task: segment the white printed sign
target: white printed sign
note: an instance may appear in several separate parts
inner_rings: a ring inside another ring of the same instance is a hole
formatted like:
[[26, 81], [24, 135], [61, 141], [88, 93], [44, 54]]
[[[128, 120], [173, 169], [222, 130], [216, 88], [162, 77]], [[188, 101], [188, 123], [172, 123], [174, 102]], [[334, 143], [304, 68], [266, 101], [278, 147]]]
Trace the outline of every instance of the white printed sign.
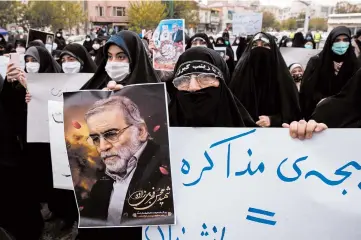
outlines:
[[49, 130], [50, 141], [51, 153], [52, 164], [53, 176], [53, 180], [54, 188], [70, 190], [74, 190], [69, 164], [67, 151], [66, 147], [64, 130], [63, 107], [63, 102], [53, 101], [48, 101], [48, 108]]
[[305, 69], [310, 58], [320, 53], [321, 50], [312, 49], [300, 48], [292, 48], [282, 47], [281, 46], [280, 51], [287, 65], [288, 66], [294, 63], [298, 63], [302, 65], [304, 69]]
[[262, 27], [263, 15], [262, 13], [250, 13], [244, 12], [242, 13], [234, 13], [233, 16], [232, 23], [233, 29], [233, 33], [238, 36], [253, 35], [261, 31]]
[[63, 92], [70, 91], [75, 91], [80, 89], [93, 75], [92, 73], [65, 74], [59, 73], [37, 73], [35, 74], [27, 74], [28, 89], [32, 97], [31, 101], [28, 105], [27, 140], [29, 142], [49, 142], [48, 114], [48, 101], [50, 100], [63, 102]]
[[330, 240], [361, 239], [361, 150], [359, 146], [361, 139], [361, 130], [357, 129], [348, 130], [330, 129], [314, 136], [312, 140], [301, 141], [290, 137], [287, 129], [208, 128], [170, 128], [171, 146], [172, 178], [177, 220], [175, 226], [143, 227], [143, 240], [200, 240], [205, 239], [228, 240], [244, 239], [255, 240], [300, 240], [311, 239]]

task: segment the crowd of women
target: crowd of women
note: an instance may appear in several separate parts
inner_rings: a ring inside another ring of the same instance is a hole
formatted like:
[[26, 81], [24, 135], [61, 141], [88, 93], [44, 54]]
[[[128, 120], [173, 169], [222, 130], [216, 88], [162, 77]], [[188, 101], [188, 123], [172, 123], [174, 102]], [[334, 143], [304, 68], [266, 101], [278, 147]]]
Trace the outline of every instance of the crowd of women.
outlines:
[[[0, 226], [18, 239], [34, 240], [39, 239], [46, 220], [55, 216], [64, 220], [64, 228], [71, 228], [78, 219], [78, 211], [72, 191], [54, 189], [52, 185], [52, 174], [49, 143], [26, 143], [27, 102], [31, 101], [31, 89], [27, 90], [26, 83], [26, 73], [94, 73], [93, 77], [83, 86], [81, 90], [118, 90], [127, 85], [133, 84], [165, 82], [169, 97], [169, 126], [186, 127], [281, 127], [289, 128], [291, 137], [302, 139], [311, 138], [313, 133], [322, 131], [328, 127], [336, 128], [361, 127], [361, 109], [358, 105], [358, 100], [361, 96], [358, 87], [361, 83], [360, 63], [356, 56], [350, 29], [343, 27], [337, 27], [330, 33], [322, 51], [310, 59], [304, 71], [302, 66], [297, 63], [287, 66], [273, 36], [260, 32], [249, 38], [236, 38], [233, 44], [226, 38], [213, 39], [202, 32], [186, 39], [186, 50], [179, 58], [173, 72], [154, 71], [151, 63], [153, 44], [151, 39], [141, 39], [136, 33], [129, 31], [122, 31], [109, 37], [91, 40], [89, 36], [83, 45], [75, 44], [67, 44], [55, 57], [46, 49], [41, 41], [33, 41], [25, 50], [25, 45], [16, 45], [15, 50], [24, 47], [25, 69], [20, 69], [11, 64], [8, 65], [3, 88], [0, 95], [0, 186], [2, 199], [0, 207]], [[94, 239], [141, 239], [141, 228], [105, 228], [103, 229], [78, 229], [77, 239], [89, 240]], [[311, 46], [312, 40], [306, 36], [301, 45], [296, 34], [291, 47]], [[213, 50], [214, 46], [226, 47], [226, 56], [222, 58], [219, 53]], [[280, 45], [289, 46], [287, 38]], [[238, 46], [237, 51], [233, 52], [231, 45]], [[209, 68], [198, 68], [204, 64]], [[238, 61], [233, 60], [236, 53]]]

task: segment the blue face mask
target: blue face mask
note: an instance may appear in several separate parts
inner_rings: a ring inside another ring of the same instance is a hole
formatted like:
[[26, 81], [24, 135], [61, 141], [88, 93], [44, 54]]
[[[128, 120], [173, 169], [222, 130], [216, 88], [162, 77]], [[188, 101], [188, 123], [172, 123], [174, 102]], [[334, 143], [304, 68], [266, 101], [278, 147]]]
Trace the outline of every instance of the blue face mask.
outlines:
[[309, 35], [306, 39], [307, 40], [311, 40], [312, 39]]
[[305, 45], [305, 48], [308, 49], [313, 49], [313, 46], [311, 45]]
[[332, 50], [335, 54], [340, 55], [344, 55], [348, 49], [350, 44], [349, 42], [335, 42], [334, 44], [333, 42]]

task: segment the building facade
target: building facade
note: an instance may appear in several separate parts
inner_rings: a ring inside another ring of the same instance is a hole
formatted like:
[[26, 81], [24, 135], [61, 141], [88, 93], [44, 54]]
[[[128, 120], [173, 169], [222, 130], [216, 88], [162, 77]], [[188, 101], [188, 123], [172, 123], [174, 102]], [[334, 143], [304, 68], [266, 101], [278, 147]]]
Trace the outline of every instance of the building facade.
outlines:
[[351, 29], [352, 34], [356, 34], [357, 30], [361, 29], [361, 13], [350, 13], [348, 14], [333, 14], [329, 15], [328, 22], [328, 32], [333, 31], [331, 30], [338, 26], [345, 26]]
[[220, 19], [219, 15], [219, 11], [217, 9], [213, 9], [203, 4], [199, 4], [199, 23], [197, 27], [197, 32], [203, 32], [208, 33], [210, 32], [215, 33], [219, 31]]
[[108, 28], [113, 28], [117, 31], [124, 30], [122, 29], [127, 29], [129, 22], [128, 16], [127, 14], [127, 10], [129, 6], [129, 1], [98, 1], [84, 0], [84, 8], [88, 15], [88, 21], [89, 23], [87, 27], [88, 31], [95, 27], [102, 27], [106, 26]]

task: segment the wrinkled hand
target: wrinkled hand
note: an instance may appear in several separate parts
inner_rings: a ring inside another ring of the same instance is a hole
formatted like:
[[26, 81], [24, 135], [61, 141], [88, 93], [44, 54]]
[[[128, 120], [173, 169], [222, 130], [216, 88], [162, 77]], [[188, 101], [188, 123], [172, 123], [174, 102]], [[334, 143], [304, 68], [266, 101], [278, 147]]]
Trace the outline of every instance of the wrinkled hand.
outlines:
[[305, 139], [311, 139], [313, 135], [313, 133], [318, 133], [323, 131], [327, 129], [328, 127], [323, 123], [319, 123], [315, 122], [317, 121], [311, 120], [307, 122], [304, 120], [298, 121], [300, 122], [295, 121], [290, 124], [283, 123], [282, 127], [287, 128], [289, 128], [290, 136], [293, 138], [297, 138], [301, 140]]
[[112, 91], [116, 91], [122, 89], [124, 86], [120, 84], [118, 84], [114, 81], [109, 81], [106, 88], [103, 88], [103, 90]]
[[25, 98], [25, 102], [28, 103], [31, 101], [31, 94], [27, 92]]
[[271, 121], [270, 123], [270, 118], [267, 116], [259, 116], [259, 118], [260, 120], [256, 122], [257, 125], [261, 127], [270, 127]]
[[21, 69], [16, 66], [15, 67], [13, 63], [7, 65], [7, 70], [6, 74], [7, 80], [8, 82], [12, 82], [17, 81], [20, 77]]

